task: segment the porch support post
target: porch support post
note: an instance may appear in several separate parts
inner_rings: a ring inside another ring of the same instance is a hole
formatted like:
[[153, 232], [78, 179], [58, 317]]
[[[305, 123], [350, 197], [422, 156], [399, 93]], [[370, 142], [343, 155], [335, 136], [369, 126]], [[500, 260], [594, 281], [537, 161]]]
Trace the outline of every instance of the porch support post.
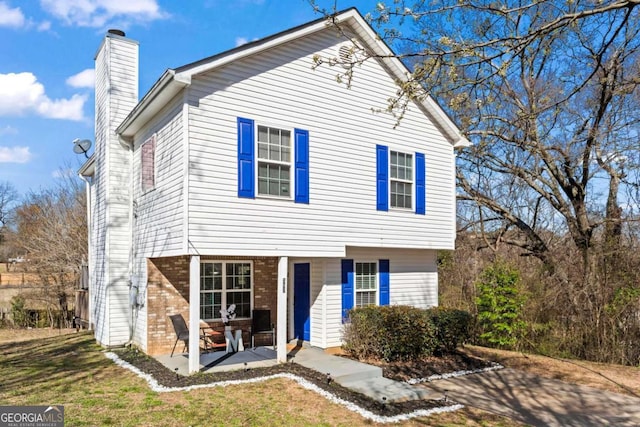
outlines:
[[200, 326], [200, 255], [194, 255], [190, 257], [189, 280], [189, 331], [188, 362], [189, 374], [200, 371], [200, 346], [199, 342]]
[[277, 361], [281, 363], [287, 363], [287, 299], [288, 277], [288, 257], [280, 257], [278, 264], [277, 300], [277, 323], [276, 327], [277, 343]]

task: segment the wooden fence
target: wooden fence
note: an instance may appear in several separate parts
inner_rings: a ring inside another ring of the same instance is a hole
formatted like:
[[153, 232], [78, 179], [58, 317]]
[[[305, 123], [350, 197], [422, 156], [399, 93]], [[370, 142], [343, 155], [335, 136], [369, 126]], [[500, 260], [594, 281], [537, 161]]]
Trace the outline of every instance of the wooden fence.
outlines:
[[[89, 316], [89, 294], [88, 290], [75, 290], [75, 311], [74, 313], [76, 322], [80, 322], [81, 326], [86, 327], [88, 326]], [[77, 324], [76, 327], [80, 327]]]
[[38, 284], [40, 281], [37, 275], [32, 273], [18, 272], [5, 272], [0, 274], [0, 286], [5, 285], [13, 286], [22, 285]]

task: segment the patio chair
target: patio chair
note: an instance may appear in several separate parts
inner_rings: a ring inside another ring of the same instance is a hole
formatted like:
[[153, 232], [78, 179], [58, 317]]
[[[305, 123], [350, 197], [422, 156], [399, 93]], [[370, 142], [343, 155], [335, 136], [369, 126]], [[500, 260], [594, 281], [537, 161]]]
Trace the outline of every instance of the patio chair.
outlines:
[[270, 310], [253, 310], [252, 315], [251, 338], [252, 348], [255, 348], [255, 335], [271, 335], [272, 345], [275, 349], [275, 325], [271, 321]]
[[[188, 349], [189, 335], [189, 330], [187, 325], [181, 313], [169, 316], [176, 334], [176, 340], [173, 347], [170, 358], [172, 357], [176, 348], [178, 341], [183, 341], [184, 345], [184, 349]], [[214, 343], [212, 339], [204, 333], [201, 328], [200, 334], [200, 338], [204, 343], [204, 347], [207, 352], [209, 347], [217, 347], [219, 344]]]

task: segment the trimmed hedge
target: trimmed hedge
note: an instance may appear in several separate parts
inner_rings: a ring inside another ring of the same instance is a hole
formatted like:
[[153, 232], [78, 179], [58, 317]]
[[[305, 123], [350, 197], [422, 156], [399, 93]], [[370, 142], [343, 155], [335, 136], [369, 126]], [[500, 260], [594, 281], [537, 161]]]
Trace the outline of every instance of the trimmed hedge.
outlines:
[[387, 361], [410, 360], [426, 355], [431, 354], [436, 347], [436, 331], [430, 318], [424, 310], [408, 306], [371, 306], [349, 310], [349, 316], [350, 322], [345, 325], [344, 342], [344, 349], [353, 356], [360, 359], [372, 358]]
[[472, 315], [466, 311], [455, 309], [434, 307], [427, 310], [428, 313], [436, 329], [437, 351], [441, 353], [449, 353], [454, 351], [460, 345], [470, 340], [471, 335], [471, 327], [473, 320]]
[[472, 317], [465, 311], [435, 308], [426, 310], [409, 306], [394, 305], [390, 306], [371, 306], [349, 310], [349, 322], [344, 325], [343, 349], [353, 357], [363, 360], [371, 358], [389, 362], [394, 361], [414, 360], [440, 352], [452, 351], [469, 338], [469, 327]]

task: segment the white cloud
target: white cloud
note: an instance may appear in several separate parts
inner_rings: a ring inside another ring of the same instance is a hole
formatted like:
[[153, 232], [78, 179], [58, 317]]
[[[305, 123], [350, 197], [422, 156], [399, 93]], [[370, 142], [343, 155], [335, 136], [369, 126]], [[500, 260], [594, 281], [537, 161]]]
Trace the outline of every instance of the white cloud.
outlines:
[[78, 121], [83, 119], [83, 107], [87, 99], [87, 95], [74, 95], [69, 99], [63, 99], [51, 100], [45, 93], [44, 86], [38, 82], [36, 76], [29, 72], [18, 73], [0, 74], [0, 116], [8, 116], [23, 115], [29, 113], [35, 113], [43, 117], [48, 118], [74, 120]]
[[51, 27], [51, 22], [49, 21], [44, 21], [37, 25], [37, 30], [40, 31], [48, 31]]
[[17, 147], [6, 147], [0, 146], [0, 163], [27, 163], [31, 159], [31, 155], [29, 147], [15, 146]]
[[26, 21], [24, 16], [20, 8], [11, 8], [5, 1], [0, 1], [0, 27], [10, 27], [19, 28], [24, 26]]
[[74, 75], [67, 78], [66, 83], [70, 86], [77, 88], [93, 88], [95, 80], [95, 73], [93, 68], [89, 68], [91, 69], [86, 69]]
[[132, 22], [149, 22], [154, 20], [166, 18], [168, 14], [161, 10], [156, 0], [41, 0], [41, 5], [44, 10], [69, 25], [76, 25], [86, 27], [103, 27], [115, 20], [125, 21], [123, 25]]

